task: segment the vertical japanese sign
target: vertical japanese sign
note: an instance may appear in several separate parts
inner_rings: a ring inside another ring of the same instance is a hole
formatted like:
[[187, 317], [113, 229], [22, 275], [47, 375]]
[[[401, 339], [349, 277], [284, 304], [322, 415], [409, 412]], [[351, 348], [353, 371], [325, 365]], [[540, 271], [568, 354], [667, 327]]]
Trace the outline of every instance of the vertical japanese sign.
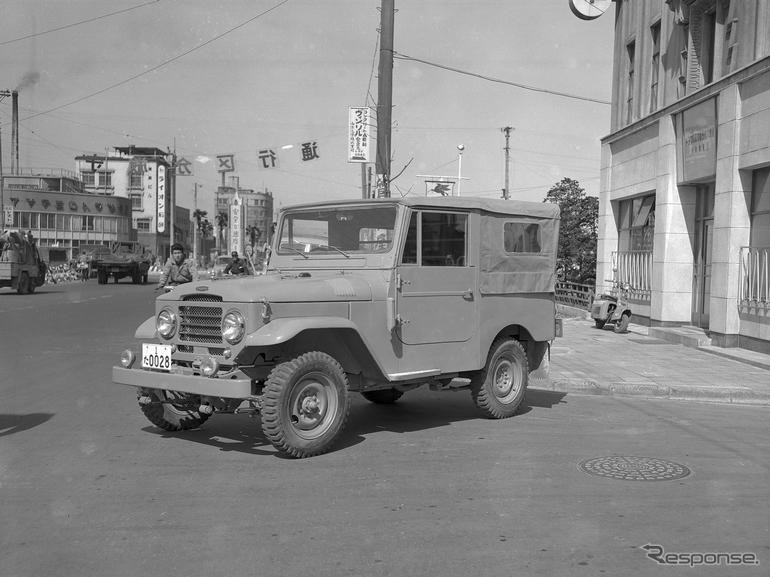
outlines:
[[243, 210], [242, 201], [236, 191], [232, 204], [230, 206], [229, 222], [230, 236], [230, 252], [235, 251], [239, 253], [239, 257], [243, 252], [242, 248], [243, 242]]
[[166, 167], [160, 164], [157, 169], [157, 232], [164, 233], [166, 228], [166, 208], [165, 204], [166, 186]]
[[348, 162], [370, 162], [370, 132], [369, 127], [370, 123], [371, 109], [367, 107], [349, 107], [349, 129]]
[[4, 226], [12, 226], [13, 224], [14, 213], [14, 209], [12, 205], [6, 205], [3, 207], [4, 219]]

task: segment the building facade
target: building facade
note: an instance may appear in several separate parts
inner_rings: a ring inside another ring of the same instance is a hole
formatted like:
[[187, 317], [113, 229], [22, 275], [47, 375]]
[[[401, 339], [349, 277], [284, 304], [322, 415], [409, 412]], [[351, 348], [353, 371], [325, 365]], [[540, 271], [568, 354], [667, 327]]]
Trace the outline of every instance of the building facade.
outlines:
[[611, 123], [611, 133], [602, 140], [602, 156], [597, 275], [597, 289], [610, 289], [610, 281], [630, 283], [635, 320], [655, 326], [695, 325], [707, 330], [715, 344], [770, 352], [770, 3], [766, 0], [616, 0]]
[[174, 185], [173, 154], [154, 147], [114, 147], [112, 153], [103, 155], [86, 155], [75, 157], [76, 169], [84, 183], [86, 191], [95, 194], [129, 199], [132, 209], [132, 223], [137, 232], [137, 240], [161, 258], [166, 259], [170, 253], [170, 245], [177, 241], [191, 247], [189, 216], [183, 221], [179, 221], [175, 212], [175, 237], [171, 238], [171, 192]]
[[[259, 232], [258, 245], [268, 240], [273, 220], [273, 195], [267, 189], [263, 192], [246, 189], [238, 188], [238, 195], [242, 203], [244, 228], [243, 242], [244, 246], [250, 242], [249, 235], [249, 227], [255, 227]], [[214, 217], [211, 222], [217, 227], [217, 215], [223, 213], [227, 215], [229, 222], [230, 208], [235, 197], [236, 187], [219, 186], [216, 193]], [[230, 247], [231, 243], [228, 231], [224, 231], [226, 237], [223, 241], [225, 246]]]
[[108, 245], [112, 242], [135, 240], [135, 234], [132, 228], [132, 213], [130, 201], [126, 198], [112, 197], [107, 198], [87, 192], [77, 174], [67, 170], [46, 170], [24, 169], [18, 174], [1, 176], [2, 197], [5, 208], [5, 228], [14, 228], [25, 232], [31, 231], [39, 247], [57, 247], [66, 250], [68, 259], [77, 258], [81, 246], [92, 245]]

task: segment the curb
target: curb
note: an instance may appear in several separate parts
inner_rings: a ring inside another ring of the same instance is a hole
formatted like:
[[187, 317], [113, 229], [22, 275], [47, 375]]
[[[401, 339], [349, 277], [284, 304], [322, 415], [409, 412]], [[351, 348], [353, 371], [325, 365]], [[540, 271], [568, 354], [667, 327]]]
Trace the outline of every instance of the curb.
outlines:
[[742, 386], [703, 387], [692, 385], [678, 385], [672, 386], [656, 383], [599, 383], [593, 380], [563, 379], [555, 378], [548, 383], [541, 379], [529, 385], [528, 389], [575, 394], [629, 397], [653, 398], [687, 401], [700, 401], [733, 404], [770, 405], [770, 391], [760, 392]]

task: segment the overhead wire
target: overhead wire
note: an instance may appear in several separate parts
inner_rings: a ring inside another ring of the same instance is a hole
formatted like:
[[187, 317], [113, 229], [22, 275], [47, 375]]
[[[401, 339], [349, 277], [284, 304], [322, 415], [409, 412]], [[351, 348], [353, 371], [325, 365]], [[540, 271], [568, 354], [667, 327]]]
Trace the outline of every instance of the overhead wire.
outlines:
[[422, 63], [427, 65], [461, 74], [470, 76], [493, 82], [510, 85], [527, 90], [590, 102], [607, 105], [611, 105], [611, 102], [590, 97], [583, 96], [536, 87], [483, 75], [479, 73], [471, 72], [448, 66], [413, 57], [393, 51], [393, 57], [402, 60], [409, 60]]
[[94, 92], [78, 98], [74, 100], [34, 114], [22, 119], [26, 120], [64, 108], [91, 98], [123, 85], [155, 71], [200, 49], [245, 26], [255, 20], [264, 16], [290, 1], [291, 0], [282, 0], [273, 6], [235, 26], [197, 45], [142, 72]]
[[0, 46], [9, 44], [32, 38], [41, 36], [73, 27], [103, 19], [124, 13], [152, 4], [160, 2], [162, 0], [151, 0], [138, 5], [137, 5], [99, 16], [64, 25], [40, 32], [30, 34], [9, 40], [4, 41], [0, 41]]

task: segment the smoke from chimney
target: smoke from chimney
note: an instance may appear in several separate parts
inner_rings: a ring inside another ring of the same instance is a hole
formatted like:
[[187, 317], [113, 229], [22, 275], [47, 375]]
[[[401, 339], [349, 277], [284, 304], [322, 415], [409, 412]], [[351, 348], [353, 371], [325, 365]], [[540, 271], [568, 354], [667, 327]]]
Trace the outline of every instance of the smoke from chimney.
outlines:
[[40, 72], [31, 71], [24, 74], [17, 87], [16, 86], [16, 91], [28, 88], [34, 85], [39, 81], [40, 77]]

